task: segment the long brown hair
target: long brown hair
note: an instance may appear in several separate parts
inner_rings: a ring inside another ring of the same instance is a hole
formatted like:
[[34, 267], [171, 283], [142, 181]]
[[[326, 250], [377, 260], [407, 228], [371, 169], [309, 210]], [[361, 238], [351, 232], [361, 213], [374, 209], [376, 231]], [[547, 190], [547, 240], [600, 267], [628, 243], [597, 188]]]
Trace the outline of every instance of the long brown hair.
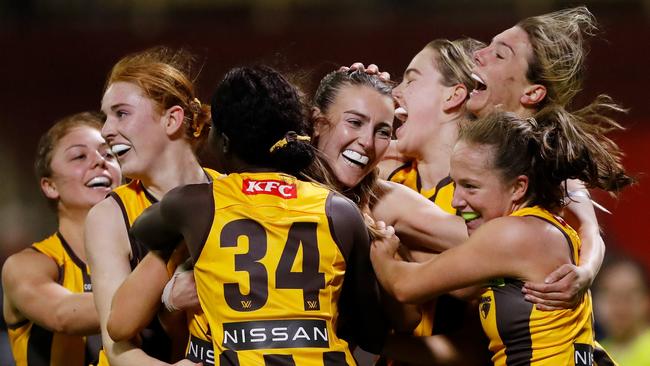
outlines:
[[627, 174], [621, 163], [622, 152], [615, 143], [603, 134], [608, 131], [619, 126], [604, 117], [592, 121], [591, 125], [599, 127], [588, 130], [581, 128], [584, 124], [579, 122], [592, 112], [586, 111], [571, 114], [561, 107], [546, 107], [543, 113], [539, 114], [534, 118], [522, 118], [512, 113], [497, 111], [479, 120], [463, 123], [459, 135], [459, 141], [490, 146], [492, 150], [492, 166], [498, 170], [505, 182], [511, 181], [521, 174], [529, 177], [528, 189], [524, 198], [531, 205], [538, 205], [550, 210], [555, 210], [564, 204], [566, 193], [561, 183], [568, 179], [580, 179], [590, 188], [597, 188], [616, 193], [636, 180]]

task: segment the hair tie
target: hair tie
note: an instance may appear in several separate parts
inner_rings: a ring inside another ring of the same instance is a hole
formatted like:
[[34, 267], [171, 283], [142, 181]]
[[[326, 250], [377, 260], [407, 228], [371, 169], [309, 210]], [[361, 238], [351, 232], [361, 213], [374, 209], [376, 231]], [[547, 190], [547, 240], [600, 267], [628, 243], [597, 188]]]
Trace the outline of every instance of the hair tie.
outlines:
[[269, 150], [271, 153], [278, 149], [285, 147], [289, 142], [298, 141], [311, 141], [311, 138], [309, 136], [299, 135], [294, 131], [288, 131], [282, 139], [278, 140]]

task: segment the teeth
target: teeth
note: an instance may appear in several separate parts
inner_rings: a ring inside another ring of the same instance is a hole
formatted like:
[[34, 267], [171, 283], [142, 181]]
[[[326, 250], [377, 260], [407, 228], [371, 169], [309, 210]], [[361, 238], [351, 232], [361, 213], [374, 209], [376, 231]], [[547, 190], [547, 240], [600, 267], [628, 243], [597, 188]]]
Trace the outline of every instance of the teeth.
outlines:
[[112, 145], [111, 148], [112, 152], [117, 155], [120, 155], [126, 152], [132, 148], [128, 145], [124, 144], [114, 144], [116, 145]]
[[474, 220], [480, 217], [480, 216], [478, 213], [474, 212], [461, 212], [461, 217], [467, 222]]
[[366, 165], [369, 161], [369, 160], [368, 156], [362, 155], [359, 153], [355, 151], [351, 150], [346, 150], [341, 154], [350, 160], [357, 163], [362, 165]]
[[109, 187], [111, 183], [111, 181], [108, 177], [102, 176], [98, 176], [93, 178], [85, 184], [87, 185], [85, 186], [92, 187], [100, 187], [98, 186], [105, 187]]
[[472, 73], [471, 76], [474, 80], [479, 82], [480, 83], [485, 85], [485, 83], [481, 78], [481, 77], [474, 73]]
[[399, 120], [403, 122], [407, 119], [408, 115], [408, 111], [403, 107], [399, 106], [401, 107], [396, 108], [394, 114], [395, 112], [395, 117], [399, 119]]

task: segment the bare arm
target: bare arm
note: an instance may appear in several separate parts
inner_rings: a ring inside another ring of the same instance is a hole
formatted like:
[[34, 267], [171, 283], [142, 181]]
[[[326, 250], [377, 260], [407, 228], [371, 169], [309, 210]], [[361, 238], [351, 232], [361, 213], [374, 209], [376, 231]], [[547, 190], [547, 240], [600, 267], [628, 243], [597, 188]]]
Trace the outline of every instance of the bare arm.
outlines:
[[86, 251], [92, 274], [93, 289], [96, 307], [99, 314], [103, 346], [112, 366], [131, 365], [167, 365], [166, 363], [155, 359], [149, 356], [130, 341], [114, 342], [108, 334], [107, 326], [112, 298], [118, 288], [131, 271], [129, 263], [130, 249], [128, 236], [122, 215], [117, 203], [112, 199], [106, 199], [91, 209], [86, 220], [85, 235]]
[[[557, 262], [554, 255], [540, 256], [546, 249], [540, 248], [536, 240], [524, 240], [534, 237], [528, 227], [516, 218], [502, 217], [481, 226], [465, 243], [442, 253], [425, 263], [408, 263], [393, 259], [398, 242], [395, 236], [390, 240], [376, 240], [371, 247], [371, 258], [378, 278], [383, 287], [401, 302], [414, 303], [423, 303], [438, 295], [456, 289], [483, 283], [492, 278], [505, 277], [526, 279], [531, 278], [542, 278], [552, 264]], [[569, 253], [565, 251], [560, 256], [568, 259]], [[421, 278], [426, 278], [428, 281], [415, 281]]]
[[89, 335], [99, 333], [99, 321], [91, 293], [74, 293], [57, 283], [58, 275], [58, 269], [56, 263], [50, 258], [43, 254], [31, 249], [26, 249], [9, 257], [3, 266], [2, 275], [2, 282], [5, 294], [5, 300], [8, 304], [11, 314], [5, 314], [7, 322], [15, 323], [26, 318], [43, 327], [57, 333], [72, 335]]
[[373, 206], [372, 211], [374, 218], [394, 227], [397, 234], [402, 242], [410, 248], [423, 248], [437, 252], [440, 252], [458, 245], [467, 239], [467, 230], [463, 221], [460, 217], [447, 213], [435, 204], [414, 191], [402, 185], [385, 181], [380, 181], [379, 186], [382, 192], [378, 202]]
[[581, 182], [573, 180], [567, 182], [567, 188], [572, 194], [570, 203], [563, 212], [563, 216], [569, 225], [576, 229], [581, 239], [580, 260], [579, 265], [566, 264], [559, 267], [545, 278], [544, 283], [526, 283], [523, 291], [526, 295], [526, 300], [533, 302], [541, 310], [548, 310], [569, 309], [575, 307], [581, 300], [584, 294], [592, 284], [601, 266], [605, 252], [605, 245], [600, 234], [600, 230], [592, 203], [586, 190]]
[[159, 256], [153, 253], [149, 253], [144, 258], [120, 286], [113, 297], [107, 326], [107, 330], [111, 338], [115, 341], [127, 341], [135, 337], [141, 330], [147, 326], [158, 312], [162, 291], [169, 278], [165, 261]]

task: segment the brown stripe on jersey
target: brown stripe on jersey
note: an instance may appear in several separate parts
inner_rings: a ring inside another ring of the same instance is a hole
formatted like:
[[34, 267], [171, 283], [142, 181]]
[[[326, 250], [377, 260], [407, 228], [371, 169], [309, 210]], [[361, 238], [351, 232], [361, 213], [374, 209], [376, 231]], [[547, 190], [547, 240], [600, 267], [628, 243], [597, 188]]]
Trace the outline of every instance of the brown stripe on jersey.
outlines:
[[81, 260], [72, 249], [59, 231], [56, 234], [61, 242], [62, 246], [75, 265], [78, 267], [81, 272], [83, 280], [83, 287], [82, 291], [86, 293], [92, 292], [92, 288], [91, 281], [90, 277], [87, 271], [86, 263]]
[[276, 354], [263, 354], [264, 362], [265, 366], [296, 366], [295, 362], [292, 355]]
[[[342, 242], [340, 238], [345, 238], [354, 236], [350, 233], [343, 233], [344, 235], [342, 237], [341, 233], [337, 233], [336, 227], [343, 228], [349, 227], [345, 225], [335, 225], [335, 224], [332, 218], [332, 200], [336, 197], [339, 199], [344, 199], [343, 197], [333, 192], [330, 192], [327, 197], [325, 207], [325, 211], [328, 221], [331, 236], [333, 240], [343, 255], [347, 263], [352, 247], [353, 240], [346, 240]], [[344, 246], [343, 243], [349, 243], [349, 246]]]
[[219, 355], [219, 365], [224, 366], [240, 366], [239, 362], [238, 357], [236, 352], [232, 350], [225, 350], [224, 352]]
[[151, 194], [142, 183], [140, 180], [139, 184], [146, 198], [149, 200], [150, 204], [153, 204], [158, 202], [158, 199]]
[[334, 351], [330, 351], [332, 352], [324, 352], [323, 355], [323, 365], [326, 366], [348, 366], [344, 352]]
[[529, 366], [532, 358], [532, 338], [530, 332], [529, 322], [531, 313], [533, 308], [533, 304], [525, 301], [521, 289], [523, 285], [523, 281], [518, 281], [507, 279], [504, 286], [491, 286], [495, 299], [493, 306], [495, 306], [496, 322], [498, 333], [505, 347], [506, 361], [506, 366]]
[[[439, 181], [436, 186], [434, 195], [429, 200], [435, 203], [435, 201], [440, 190], [452, 182], [452, 180], [450, 176], [448, 176]], [[418, 177], [418, 183], [419, 181], [419, 175]], [[418, 188], [419, 192], [420, 188]]]
[[201, 215], [197, 216], [192, 220], [192, 225], [188, 226], [192, 233], [184, 238], [189, 252], [194, 262], [197, 261], [206, 243], [212, 228], [215, 216], [215, 202], [213, 181], [207, 184], [201, 184], [189, 185], [185, 187], [188, 196], [191, 195], [195, 197], [187, 199], [196, 203], [193, 207], [194, 212], [201, 212]]
[[84, 360], [85, 365], [97, 365], [99, 361], [99, 354], [102, 347], [101, 334], [93, 334], [95, 335], [86, 336], [85, 343], [85, 362]]
[[547, 219], [547, 218], [535, 215], [524, 215], [527, 217], [534, 217], [544, 221], [550, 224], [556, 228], [562, 233], [566, 240], [569, 248], [569, 252], [571, 261], [572, 264], [576, 265], [576, 261], [574, 255], [574, 250], [572, 242], [566, 231], [562, 229], [562, 228], [552, 221]]
[[24, 319], [24, 320], [14, 323], [10, 324], [6, 324], [8, 328], [14, 330], [19, 328], [29, 323], [31, 321], [28, 319]]
[[411, 166], [411, 162], [407, 162], [394, 170], [394, 171], [390, 173], [386, 179], [387, 181], [391, 181], [391, 180], [395, 174], [396, 175], [399, 172]]
[[143, 256], [140, 249], [138, 245], [136, 245], [133, 237], [130, 232], [130, 227], [131, 227], [128, 214], [124, 205], [124, 203], [119, 195], [114, 192], [112, 192], [108, 195], [113, 198], [119, 206], [122, 213], [125, 225], [126, 230], [128, 234], [129, 242], [131, 249], [131, 256], [129, 260], [131, 270], [135, 269], [139, 261], [141, 254], [143, 258]]
[[27, 366], [49, 366], [51, 357], [53, 333], [33, 323], [30, 333], [27, 348]]

